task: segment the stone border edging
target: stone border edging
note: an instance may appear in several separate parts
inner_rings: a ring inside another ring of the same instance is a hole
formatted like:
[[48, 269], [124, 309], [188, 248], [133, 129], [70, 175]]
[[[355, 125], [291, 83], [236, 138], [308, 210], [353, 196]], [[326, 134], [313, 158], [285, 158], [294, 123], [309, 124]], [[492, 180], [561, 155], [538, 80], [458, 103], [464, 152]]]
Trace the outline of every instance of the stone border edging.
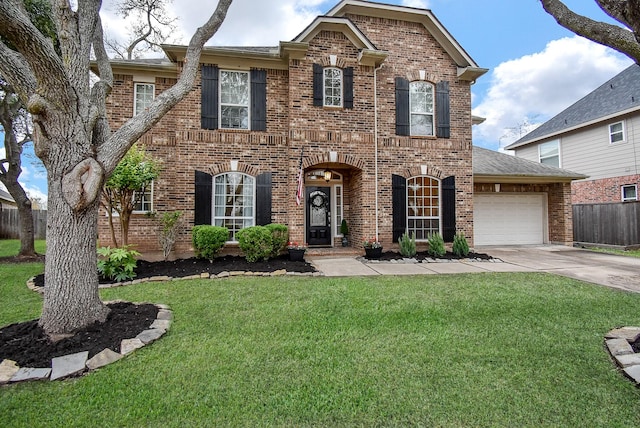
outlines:
[[420, 261], [414, 258], [407, 258], [387, 260], [371, 259], [366, 258], [366, 256], [360, 256], [355, 258], [365, 264], [370, 263], [377, 264], [381, 263], [398, 264], [419, 264], [442, 263], [504, 263], [504, 261], [498, 258], [485, 259], [477, 258], [446, 259], [434, 258], [426, 258]]
[[[41, 368], [19, 367], [15, 361], [4, 359], [0, 364], [0, 385], [33, 380], [57, 380], [80, 374], [100, 368], [117, 361], [136, 350], [150, 344], [164, 335], [170, 327], [173, 317], [173, 313], [167, 305], [155, 304], [158, 309], [157, 317], [150, 326], [135, 337], [122, 340], [119, 354], [108, 347], [88, 360], [88, 351], [85, 351], [51, 359], [51, 368]], [[116, 301], [105, 302], [106, 304], [124, 302], [120, 300]], [[133, 303], [138, 305], [147, 303]]]
[[640, 353], [636, 353], [630, 344], [637, 341], [640, 337], [640, 327], [621, 327], [612, 330], [605, 335], [605, 344], [612, 358], [622, 372], [638, 386], [640, 386]]

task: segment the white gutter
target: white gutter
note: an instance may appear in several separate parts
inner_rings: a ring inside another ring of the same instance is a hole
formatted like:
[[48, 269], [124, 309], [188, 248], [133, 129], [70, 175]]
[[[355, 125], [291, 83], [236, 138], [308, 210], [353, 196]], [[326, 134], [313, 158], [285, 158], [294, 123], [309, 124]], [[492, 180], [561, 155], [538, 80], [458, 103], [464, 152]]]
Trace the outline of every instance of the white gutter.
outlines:
[[376, 240], [380, 239], [379, 238], [379, 224], [378, 183], [378, 124], [377, 81], [377, 70], [382, 68], [383, 64], [381, 62], [380, 67], [374, 68], [374, 146], [375, 150], [374, 154], [375, 186], [375, 232]]

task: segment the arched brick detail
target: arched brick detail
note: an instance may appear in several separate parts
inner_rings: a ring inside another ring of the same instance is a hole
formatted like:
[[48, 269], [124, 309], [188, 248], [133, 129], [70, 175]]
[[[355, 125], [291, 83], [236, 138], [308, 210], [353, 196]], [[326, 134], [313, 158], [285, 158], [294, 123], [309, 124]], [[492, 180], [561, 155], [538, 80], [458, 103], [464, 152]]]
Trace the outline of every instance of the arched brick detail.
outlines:
[[365, 167], [365, 162], [361, 159], [354, 155], [348, 154], [338, 154], [337, 160], [335, 162], [331, 162], [329, 158], [329, 153], [326, 153], [305, 157], [302, 164], [304, 170], [315, 165], [329, 163], [336, 164], [336, 163], [350, 166], [359, 170], [363, 170]]
[[[336, 63], [335, 67], [343, 69], [347, 66], [346, 61], [345, 59], [341, 57], [337, 57]], [[322, 58], [321, 63], [324, 67], [334, 67], [331, 64], [330, 56], [326, 56]]]
[[214, 164], [208, 167], [209, 173], [213, 176], [224, 173], [233, 172], [237, 172], [246, 174], [255, 177], [260, 173], [259, 169], [251, 165], [242, 162], [238, 162], [237, 170], [232, 171], [230, 161], [227, 161]]
[[425, 75], [423, 79], [420, 76], [420, 70], [412, 70], [407, 73], [406, 77], [410, 82], [415, 81], [426, 81], [430, 83], [432, 83], [436, 82], [436, 76], [431, 73], [425, 71]]
[[443, 171], [438, 168], [431, 166], [427, 166], [426, 174], [422, 173], [422, 166], [415, 166], [410, 168], [396, 172], [396, 174], [408, 179], [412, 177], [421, 176], [428, 176], [433, 177], [439, 179], [443, 179], [444, 175]]

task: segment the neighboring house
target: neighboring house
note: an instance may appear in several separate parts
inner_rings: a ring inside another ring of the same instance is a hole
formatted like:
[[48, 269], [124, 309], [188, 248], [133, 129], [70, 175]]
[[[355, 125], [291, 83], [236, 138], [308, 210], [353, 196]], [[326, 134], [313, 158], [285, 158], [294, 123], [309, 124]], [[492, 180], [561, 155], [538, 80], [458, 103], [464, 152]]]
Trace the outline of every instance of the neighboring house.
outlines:
[[[200, 74], [193, 91], [140, 140], [149, 152], [163, 161], [163, 170], [142, 203], [140, 213], [182, 210], [187, 225], [212, 224], [229, 227], [231, 244], [240, 228], [274, 222], [288, 225], [291, 240], [318, 246], [340, 246], [340, 220], [348, 221], [351, 245], [359, 247], [362, 240], [377, 236], [388, 249], [406, 231], [424, 243], [430, 233], [439, 232], [450, 242], [458, 231], [474, 244], [474, 183], [470, 86], [488, 70], [479, 67], [429, 10], [354, 0], [343, 0], [324, 16], [319, 16], [293, 40], [271, 47], [206, 47], [202, 53]], [[163, 46], [167, 60], [113, 61], [114, 86], [107, 105], [112, 127], [116, 127], [144, 108], [151, 99], [175, 83], [181, 69], [187, 46]], [[548, 226], [547, 217], [568, 211], [570, 220], [569, 184], [556, 176], [557, 186], [523, 184], [508, 191], [544, 194], [544, 227], [541, 242], [571, 242], [571, 226]], [[151, 216], [137, 215], [132, 218], [129, 241], [142, 250], [157, 249], [157, 226]], [[493, 192], [502, 179], [492, 176], [476, 186], [476, 192]], [[178, 251], [191, 248], [189, 226], [176, 243]], [[99, 242], [110, 243], [106, 216], [101, 216]], [[302, 179], [298, 200], [298, 177]]]
[[2, 189], [0, 189], [0, 212], [1, 210], [10, 209], [17, 209], [17, 205], [15, 201], [11, 195], [6, 191]]
[[[576, 241], [625, 245], [640, 244], [639, 218], [640, 208], [632, 206], [640, 199], [638, 192], [640, 185], [640, 94], [640, 66], [634, 64], [530, 133], [505, 148], [515, 151], [516, 156], [582, 173], [589, 177], [572, 183]], [[619, 206], [612, 205], [587, 208], [593, 204], [618, 204]], [[593, 217], [593, 209], [602, 210], [602, 215]]]

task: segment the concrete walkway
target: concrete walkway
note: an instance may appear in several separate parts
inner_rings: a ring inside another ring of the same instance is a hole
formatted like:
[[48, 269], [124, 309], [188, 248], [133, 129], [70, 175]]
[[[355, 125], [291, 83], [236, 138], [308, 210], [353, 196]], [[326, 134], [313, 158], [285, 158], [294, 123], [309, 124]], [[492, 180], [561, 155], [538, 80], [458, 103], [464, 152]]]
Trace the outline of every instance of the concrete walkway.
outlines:
[[636, 292], [640, 292], [640, 259], [599, 253], [570, 247], [555, 245], [540, 246], [492, 247], [475, 248], [477, 252], [486, 253], [499, 260], [494, 262], [482, 261], [465, 261], [426, 263], [363, 262], [355, 256], [340, 257], [316, 256], [307, 258], [323, 275], [332, 277], [345, 276], [410, 275], [497, 272], [548, 272], [615, 288]]

